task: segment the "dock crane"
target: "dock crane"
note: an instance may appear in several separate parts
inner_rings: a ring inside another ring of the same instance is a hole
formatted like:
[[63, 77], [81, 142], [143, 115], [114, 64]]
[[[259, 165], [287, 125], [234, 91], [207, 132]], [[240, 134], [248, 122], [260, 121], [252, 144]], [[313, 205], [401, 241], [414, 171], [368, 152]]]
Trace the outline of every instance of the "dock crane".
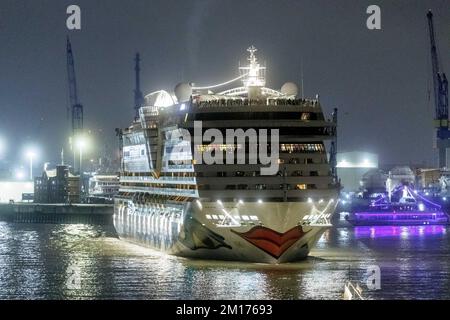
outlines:
[[75, 72], [74, 59], [72, 48], [69, 37], [67, 37], [67, 68], [69, 89], [70, 105], [71, 113], [72, 131], [73, 136], [76, 136], [79, 132], [83, 130], [83, 106], [79, 103], [78, 99], [77, 88], [77, 84]]
[[[71, 147], [74, 154], [73, 167], [75, 171], [76, 157], [76, 149], [74, 145], [76, 139], [82, 135], [83, 129], [83, 105], [78, 101], [77, 84], [75, 70], [74, 58], [72, 48], [69, 37], [67, 37], [66, 54], [67, 52], [67, 70], [68, 78], [69, 94], [70, 104], [68, 107], [68, 114], [71, 114], [71, 123], [72, 135], [70, 141]], [[79, 168], [81, 168], [81, 151], [80, 154], [80, 159]]]
[[430, 9], [427, 15], [431, 47], [431, 53], [433, 80], [433, 92], [435, 107], [435, 127], [437, 130], [436, 139], [436, 143], [439, 153], [439, 168], [443, 168], [447, 167], [447, 148], [450, 148], [449, 112], [448, 99], [448, 81], [445, 73], [440, 72], [434, 28], [433, 19], [433, 14]]

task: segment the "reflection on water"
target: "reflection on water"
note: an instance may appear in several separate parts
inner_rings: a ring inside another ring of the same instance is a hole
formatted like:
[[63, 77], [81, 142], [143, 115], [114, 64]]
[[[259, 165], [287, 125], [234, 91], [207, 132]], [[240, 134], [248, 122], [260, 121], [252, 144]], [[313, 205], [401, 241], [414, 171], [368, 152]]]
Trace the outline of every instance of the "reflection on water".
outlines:
[[[409, 227], [360, 227], [354, 228], [340, 227], [329, 230], [324, 234], [310, 258], [302, 262], [276, 266], [259, 264], [189, 260], [170, 256], [118, 240], [112, 227], [105, 227], [81, 225], [49, 225], [0, 223], [0, 299], [211, 299], [341, 299], [345, 282], [350, 279], [361, 284], [364, 289], [365, 273], [368, 266], [376, 264], [381, 267], [381, 291], [364, 291], [366, 298], [384, 299], [397, 298], [450, 298], [450, 242], [447, 228], [439, 226]], [[69, 285], [73, 276], [79, 280], [79, 287], [75, 289]]]
[[363, 227], [359, 226], [354, 228], [354, 234], [357, 239], [370, 237], [370, 238], [393, 237], [399, 237], [403, 239], [406, 239], [410, 237], [426, 237], [432, 235], [445, 235], [446, 231], [446, 227], [441, 225], [430, 225], [426, 226], [374, 226], [370, 227], [366, 226]]

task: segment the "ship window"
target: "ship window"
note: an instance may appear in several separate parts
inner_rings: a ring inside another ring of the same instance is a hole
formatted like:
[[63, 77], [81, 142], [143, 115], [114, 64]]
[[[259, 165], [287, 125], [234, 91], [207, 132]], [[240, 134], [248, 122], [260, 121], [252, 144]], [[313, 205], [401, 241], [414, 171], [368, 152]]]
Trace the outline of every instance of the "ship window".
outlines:
[[217, 215], [212, 215], [212, 217], [213, 219], [218, 220], [219, 219]]
[[297, 190], [305, 190], [307, 189], [307, 185], [305, 184], [297, 184], [296, 187]]
[[235, 144], [211, 144], [207, 145], [196, 145], [198, 152], [202, 153], [207, 152], [218, 151], [233, 152], [237, 149], [239, 150], [243, 148], [242, 144], [233, 145]]
[[302, 144], [281, 144], [280, 147], [280, 151], [283, 153], [292, 153], [296, 152], [309, 153], [324, 153], [325, 151], [324, 145], [319, 143], [306, 143]]
[[210, 220], [212, 219], [211, 215], [206, 215], [206, 217], [209, 221]]
[[310, 171], [310, 176], [319, 176], [318, 171]]
[[252, 215], [254, 216], [250, 216], [250, 219], [256, 221], [260, 220], [257, 218], [259, 217]]
[[302, 113], [301, 118], [301, 120], [310, 120], [311, 116], [311, 114], [309, 113], [304, 112], [306, 113]]
[[222, 215], [219, 215], [219, 219], [222, 220], [226, 218]]
[[248, 218], [250, 217], [246, 215], [243, 215], [241, 216], [243, 220], [247, 221], [251, 219]]

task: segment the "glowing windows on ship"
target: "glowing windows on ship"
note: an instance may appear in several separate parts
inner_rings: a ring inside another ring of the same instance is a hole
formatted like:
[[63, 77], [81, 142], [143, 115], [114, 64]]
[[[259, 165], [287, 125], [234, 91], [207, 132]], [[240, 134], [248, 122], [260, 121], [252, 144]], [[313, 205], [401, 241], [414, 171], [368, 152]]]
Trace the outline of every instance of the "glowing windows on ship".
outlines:
[[302, 113], [301, 116], [301, 120], [306, 120], [304, 121], [308, 120], [311, 120], [311, 113], [310, 113], [304, 112], [306, 113]]
[[232, 144], [210, 144], [208, 145], [197, 145], [197, 151], [201, 153], [208, 152], [216, 151], [229, 152], [233, 152], [236, 150], [241, 150], [244, 146], [240, 144], [236, 145]]
[[[244, 215], [238, 216], [240, 215], [235, 215], [231, 217], [237, 221], [243, 220], [244, 221], [250, 222], [251, 221], [259, 221], [259, 220], [258, 216], [254, 215]], [[205, 215], [206, 219], [209, 220], [223, 221], [226, 217], [223, 215], [212, 215], [209, 214]]]
[[281, 144], [280, 147], [280, 151], [284, 153], [305, 152], [315, 152], [324, 153], [325, 149], [323, 144], [313, 143], [307, 143], [305, 144]]

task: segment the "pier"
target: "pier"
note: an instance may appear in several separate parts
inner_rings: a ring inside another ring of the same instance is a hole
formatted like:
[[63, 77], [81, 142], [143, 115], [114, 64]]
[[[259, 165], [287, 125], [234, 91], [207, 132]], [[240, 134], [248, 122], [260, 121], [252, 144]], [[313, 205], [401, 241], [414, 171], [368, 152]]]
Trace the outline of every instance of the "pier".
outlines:
[[0, 221], [4, 221], [18, 223], [36, 223], [59, 224], [96, 224], [107, 225], [112, 224], [113, 211], [113, 205], [105, 204], [39, 204], [16, 203], [12, 204], [0, 204]]

